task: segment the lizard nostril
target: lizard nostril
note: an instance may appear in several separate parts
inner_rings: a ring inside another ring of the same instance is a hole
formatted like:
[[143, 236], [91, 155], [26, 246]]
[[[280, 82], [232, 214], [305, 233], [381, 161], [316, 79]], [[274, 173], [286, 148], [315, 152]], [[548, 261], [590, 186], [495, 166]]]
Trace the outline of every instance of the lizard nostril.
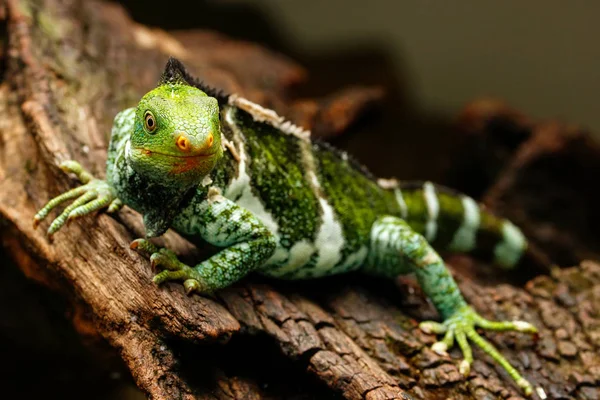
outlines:
[[214, 139], [214, 137], [212, 133], [209, 133], [209, 136], [207, 141], [208, 147], [211, 147], [213, 143]]
[[181, 134], [182, 135], [179, 135], [176, 141], [176, 144], [178, 148], [182, 151], [186, 152], [190, 150], [190, 144], [189, 140], [185, 135]]

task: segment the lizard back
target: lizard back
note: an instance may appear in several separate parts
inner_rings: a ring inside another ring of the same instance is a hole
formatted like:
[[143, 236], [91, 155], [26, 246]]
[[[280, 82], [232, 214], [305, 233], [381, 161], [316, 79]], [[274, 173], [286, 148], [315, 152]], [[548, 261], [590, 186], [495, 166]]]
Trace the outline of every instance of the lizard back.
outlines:
[[223, 134], [235, 149], [236, 155], [229, 153], [225, 168], [230, 168], [229, 178], [223, 184], [223, 195], [249, 210], [261, 220], [277, 237], [279, 244], [277, 251], [260, 272], [282, 278], [308, 278], [344, 272], [360, 267], [367, 256], [371, 228], [375, 220], [382, 215], [400, 215], [400, 209], [392, 192], [382, 188], [362, 168], [343, 153], [335, 150], [326, 144], [312, 141], [299, 135], [287, 134], [269, 124], [255, 121], [251, 114], [234, 107], [225, 107], [222, 113]]

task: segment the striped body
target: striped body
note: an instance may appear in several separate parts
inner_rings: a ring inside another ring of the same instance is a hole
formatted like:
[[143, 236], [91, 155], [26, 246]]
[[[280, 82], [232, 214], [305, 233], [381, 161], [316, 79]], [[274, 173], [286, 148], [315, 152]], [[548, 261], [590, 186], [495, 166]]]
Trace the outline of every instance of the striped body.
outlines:
[[[251, 114], [234, 107], [224, 107], [221, 113], [221, 129], [224, 137], [229, 143], [222, 161], [213, 172], [208, 186], [252, 213], [275, 235], [278, 245], [276, 251], [259, 271], [264, 274], [284, 279], [300, 279], [324, 276], [356, 270], [365, 264], [370, 250], [373, 223], [381, 216], [389, 215], [402, 218], [417, 232], [422, 234], [435, 248], [463, 252], [474, 252], [481, 256], [492, 258], [499, 264], [508, 267], [515, 264], [525, 246], [524, 238], [512, 224], [481, 211], [478, 205], [471, 199], [429, 183], [401, 185], [379, 183], [342, 153], [298, 135], [285, 134], [267, 123], [256, 122]], [[198, 234], [198, 227], [194, 226], [194, 204], [204, 200], [206, 192], [204, 186], [174, 221], [174, 228], [184, 234]]]
[[461, 373], [468, 376], [473, 357], [466, 338], [480, 347], [504, 368], [526, 394], [531, 394], [532, 387], [507, 360], [475, 331], [476, 326], [486, 329], [536, 333], [535, 327], [524, 321], [489, 322], [477, 314], [465, 301], [438, 251], [444, 249], [475, 254], [510, 269], [519, 261], [527, 245], [522, 233], [513, 225], [482, 210], [473, 199], [428, 182], [399, 184], [394, 180], [377, 180], [342, 153], [324, 144], [311, 142], [309, 133], [295, 126], [274, 112], [235, 95], [227, 96], [205, 87], [188, 75], [180, 61], [170, 59], [157, 88], [147, 93], [134, 108], [124, 110], [115, 117], [108, 154], [106, 181], [96, 179], [75, 161], [63, 163], [62, 168], [77, 175], [84, 184], [50, 200], [33, 218], [37, 225], [58, 205], [68, 200], [74, 200], [50, 225], [47, 234], [52, 235], [68, 221], [107, 207], [109, 211], [117, 211], [124, 203], [143, 214], [147, 238], [161, 236], [170, 226], [182, 233], [204, 239], [221, 250], [192, 267], [182, 263], [172, 251], [158, 248], [144, 238], [134, 241], [131, 247], [150, 256], [152, 263], [164, 269], [152, 278], [156, 284], [174, 280], [182, 281], [186, 292], [209, 293], [231, 285], [253, 271], [284, 279], [301, 279], [337, 274], [359, 269], [366, 273], [390, 277], [413, 272], [424, 291], [444, 319], [443, 323], [428, 321], [421, 324], [423, 330], [445, 335], [443, 339], [432, 346], [432, 350], [443, 354], [456, 340], [465, 357], [460, 366]]

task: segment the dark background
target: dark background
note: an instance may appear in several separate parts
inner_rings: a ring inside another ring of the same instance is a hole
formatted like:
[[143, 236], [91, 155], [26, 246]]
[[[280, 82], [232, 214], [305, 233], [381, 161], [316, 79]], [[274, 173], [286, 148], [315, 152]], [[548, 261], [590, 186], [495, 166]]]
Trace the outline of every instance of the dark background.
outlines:
[[138, 22], [170, 29], [212, 28], [232, 36], [261, 43], [292, 57], [311, 70], [311, 84], [305, 89], [317, 94], [351, 82], [385, 84], [396, 96], [391, 99], [400, 112], [413, 107], [451, 117], [467, 102], [479, 96], [500, 97], [529, 115], [541, 118], [560, 117], [600, 132], [600, 119], [596, 97], [600, 90], [600, 26], [597, 22], [600, 15], [600, 3], [593, 0], [560, 1], [548, 0], [485, 2], [466, 0], [448, 2], [427, 0], [275, 0], [149, 1], [121, 0]]
[[[526, 114], [542, 119], [555, 117], [587, 127], [593, 132], [600, 133], [600, 115], [597, 111], [597, 95], [600, 91], [600, 26], [597, 22], [600, 11], [600, 2], [551, 0], [486, 2], [467, 0], [449, 2], [426, 0], [259, 0], [186, 1], [180, 0], [122, 0], [132, 17], [140, 23], [170, 30], [213, 29], [233, 37], [258, 43], [289, 56], [309, 70], [309, 81], [295, 90], [294, 97], [322, 96], [349, 84], [379, 84], [386, 88], [387, 94], [383, 107], [362, 119], [348, 134], [336, 139], [336, 145], [348, 149], [380, 176], [397, 176], [404, 179], [440, 179], [451, 166], [450, 159], [423, 160], [414, 158], [431, 148], [431, 154], [450, 153], [457, 144], [452, 125], [453, 120], [465, 103], [483, 96], [501, 98]], [[64, 387], [64, 398], [77, 398], [144, 399], [123, 372], [116, 372], [98, 385], [104, 388], [90, 395], [88, 385], [95, 384], [95, 372], [78, 347], [63, 355], [67, 361], [81, 364], [82, 369], [89, 370], [90, 380], [75, 388], [67, 375], [63, 380], [52, 374], [51, 381], [38, 380], [42, 385]], [[47, 321], [28, 321], [25, 312], [23, 318], [26, 329], [40, 332], [39, 351], [53, 352], [60, 345], [42, 334], [46, 325], [62, 324], [64, 304], [51, 304], [49, 294], [41, 292], [38, 298], [29, 298], [22, 308], [52, 310]], [[24, 371], [35, 365], [35, 371], [51, 369], [53, 365], [37, 365], [39, 358], [20, 357], [11, 364], [15, 370]], [[28, 343], [7, 342], [3, 351], [31, 354]], [[23, 291], [32, 283], [19, 281], [7, 267], [1, 277], [16, 282], [14, 292]], [[13, 292], [4, 292], [4, 298], [9, 309]], [[406, 147], [415, 149], [413, 158], [407, 155]], [[16, 337], [19, 333], [8, 332], [7, 336]], [[379, 141], [384, 137], [392, 143]]]

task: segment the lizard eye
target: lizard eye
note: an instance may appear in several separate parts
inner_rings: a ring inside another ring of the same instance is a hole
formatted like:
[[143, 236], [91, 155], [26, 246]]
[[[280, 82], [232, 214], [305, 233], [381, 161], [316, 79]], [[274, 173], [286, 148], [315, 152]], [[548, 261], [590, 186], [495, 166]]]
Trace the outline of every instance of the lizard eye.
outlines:
[[156, 121], [151, 111], [146, 111], [144, 115], [144, 126], [145, 130], [149, 133], [153, 133], [156, 129]]

